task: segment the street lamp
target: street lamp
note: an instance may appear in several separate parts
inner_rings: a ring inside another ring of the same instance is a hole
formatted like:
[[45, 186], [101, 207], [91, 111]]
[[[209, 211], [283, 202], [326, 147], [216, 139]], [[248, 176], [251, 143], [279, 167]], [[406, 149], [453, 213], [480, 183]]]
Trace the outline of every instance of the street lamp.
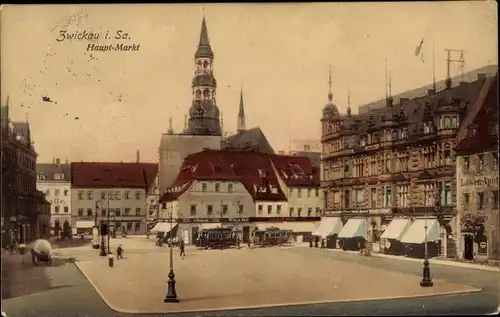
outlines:
[[166, 297], [164, 299], [164, 303], [179, 303], [179, 300], [177, 296], [175, 285], [176, 284], [174, 271], [173, 268], [173, 233], [172, 235], [173, 227], [173, 214], [172, 210], [169, 211], [170, 225], [170, 239], [171, 243], [169, 244], [170, 252], [170, 270], [168, 276], [169, 279], [167, 283], [168, 283], [168, 289]]
[[428, 198], [427, 194], [428, 192], [426, 187], [424, 187], [424, 231], [425, 235], [424, 240], [425, 245], [424, 246], [424, 253], [423, 272], [423, 276], [421, 281], [420, 284], [421, 287], [431, 287], [433, 286], [433, 282], [430, 275], [430, 271], [428, 257], [428, 250], [427, 229], [428, 229], [427, 222], [427, 198]]

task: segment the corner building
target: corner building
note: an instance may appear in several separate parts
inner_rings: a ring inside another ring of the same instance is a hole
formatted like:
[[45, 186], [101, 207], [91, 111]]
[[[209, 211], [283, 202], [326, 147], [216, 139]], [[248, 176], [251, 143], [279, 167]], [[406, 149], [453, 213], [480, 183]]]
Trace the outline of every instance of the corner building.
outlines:
[[460, 124], [485, 87], [486, 75], [479, 75], [476, 81], [451, 88], [451, 80], [447, 78], [447, 88], [438, 92], [430, 90], [427, 95], [413, 99], [401, 99], [396, 104], [389, 93], [385, 107], [365, 114], [352, 115], [350, 104], [346, 114], [340, 114], [333, 100], [331, 88], [327, 105], [323, 108], [322, 125], [322, 186], [325, 192], [325, 217], [337, 219], [341, 224], [330, 225], [336, 230], [329, 233], [342, 239], [344, 249], [362, 249], [366, 247], [375, 252], [379, 252], [422, 256], [425, 237], [424, 222], [428, 224], [427, 237], [429, 244], [429, 255], [455, 258], [457, 254], [457, 224], [455, 166], [456, 137]]
[[458, 216], [457, 229], [459, 233], [458, 238], [458, 258], [462, 260], [499, 265], [500, 261], [500, 225], [499, 202], [498, 119], [498, 75], [487, 83], [488, 91], [478, 102], [478, 111], [471, 111], [470, 118], [461, 129], [457, 151], [457, 202]]

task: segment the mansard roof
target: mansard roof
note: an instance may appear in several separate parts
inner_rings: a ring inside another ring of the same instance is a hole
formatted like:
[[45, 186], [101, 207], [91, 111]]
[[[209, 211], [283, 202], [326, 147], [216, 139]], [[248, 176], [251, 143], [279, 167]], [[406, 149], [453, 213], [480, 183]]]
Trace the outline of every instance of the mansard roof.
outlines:
[[275, 154], [275, 153], [269, 142], [260, 127], [257, 127], [241, 131], [236, 134], [229, 136], [226, 140], [225, 148], [232, 149], [253, 149], [253, 150], [269, 154]]
[[434, 117], [439, 110], [438, 109], [442, 110], [443, 106], [449, 107], [448, 103], [452, 102], [458, 112], [462, 114], [466, 112], [468, 105], [472, 104], [478, 97], [481, 90], [485, 82], [484, 77], [473, 82], [467, 83], [463, 83], [450, 89], [439, 91], [435, 94], [428, 95], [408, 100], [404, 99], [390, 108], [386, 107], [362, 114], [354, 115], [350, 118], [344, 116], [342, 121], [351, 120], [349, 131], [354, 135], [365, 135], [367, 131], [371, 132], [379, 130], [383, 128], [388, 116], [392, 116], [390, 119], [396, 122], [399, 127], [407, 126], [409, 138], [417, 137], [422, 129], [424, 122]]
[[149, 189], [153, 184], [158, 172], [158, 164], [154, 163], [126, 163], [104, 162], [75, 162], [71, 164], [71, 186], [75, 188], [132, 188]]
[[185, 160], [175, 181], [161, 200], [166, 201], [171, 201], [176, 199], [181, 195], [196, 181], [230, 181], [241, 182], [254, 200], [269, 201], [285, 201], [286, 197], [281, 188], [276, 170], [283, 181], [288, 186], [317, 186], [317, 181], [314, 177], [311, 161], [306, 157], [272, 155], [259, 152], [239, 150], [207, 150], [189, 155]]
[[[36, 163], [36, 171], [38, 176], [38, 180], [45, 181], [71, 182], [71, 164], [43, 163]], [[65, 178], [61, 179], [55, 177], [56, 174], [63, 174]]]

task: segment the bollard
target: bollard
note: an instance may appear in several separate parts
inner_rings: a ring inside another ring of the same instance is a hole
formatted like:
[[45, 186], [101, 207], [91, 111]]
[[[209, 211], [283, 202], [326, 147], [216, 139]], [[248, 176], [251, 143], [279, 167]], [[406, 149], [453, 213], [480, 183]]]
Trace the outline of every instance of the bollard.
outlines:
[[108, 258], [108, 261], [109, 267], [113, 267], [114, 265], [114, 260], [113, 255], [110, 254]]

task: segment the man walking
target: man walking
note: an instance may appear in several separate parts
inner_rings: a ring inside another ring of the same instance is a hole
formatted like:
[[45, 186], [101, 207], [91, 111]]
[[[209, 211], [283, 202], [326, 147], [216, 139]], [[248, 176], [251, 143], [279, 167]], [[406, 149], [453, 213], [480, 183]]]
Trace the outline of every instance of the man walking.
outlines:
[[180, 255], [182, 258], [183, 260], [185, 255], [186, 255], [185, 250], [185, 245], [184, 240], [181, 239], [179, 247], [180, 249]]
[[124, 251], [121, 244], [120, 244], [117, 249], [117, 260], [122, 259], [123, 259], [123, 251]]

